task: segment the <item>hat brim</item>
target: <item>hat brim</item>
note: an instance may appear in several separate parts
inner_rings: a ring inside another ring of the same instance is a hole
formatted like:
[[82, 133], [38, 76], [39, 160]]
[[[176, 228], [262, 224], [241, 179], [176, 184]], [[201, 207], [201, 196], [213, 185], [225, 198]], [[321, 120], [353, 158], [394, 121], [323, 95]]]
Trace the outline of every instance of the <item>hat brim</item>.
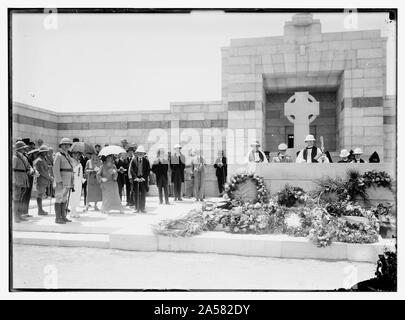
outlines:
[[23, 146], [15, 149], [16, 151], [24, 149], [29, 149], [29, 146]]

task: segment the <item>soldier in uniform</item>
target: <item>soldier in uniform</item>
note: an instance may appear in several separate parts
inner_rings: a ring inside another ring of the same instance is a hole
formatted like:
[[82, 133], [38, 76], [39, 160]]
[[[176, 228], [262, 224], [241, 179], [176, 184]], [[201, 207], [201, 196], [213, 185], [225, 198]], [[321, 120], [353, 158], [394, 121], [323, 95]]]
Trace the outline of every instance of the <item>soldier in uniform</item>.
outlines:
[[286, 155], [287, 148], [288, 148], [286, 144], [285, 143], [281, 143], [280, 145], [279, 143], [278, 149], [279, 151], [277, 156], [275, 157], [273, 157], [272, 162], [275, 163], [287, 163], [292, 162], [292, 160], [290, 156]]
[[49, 173], [49, 167], [47, 162], [46, 155], [49, 151], [48, 147], [46, 145], [42, 145], [38, 150], [38, 157], [34, 161], [34, 166], [35, 170], [39, 173], [39, 175], [36, 180], [37, 198], [38, 211], [38, 215], [47, 215], [48, 213], [43, 210], [42, 200], [46, 192], [46, 189], [53, 180], [52, 176]]
[[27, 159], [23, 153], [29, 148], [23, 141], [18, 141], [15, 145], [15, 153], [12, 160], [13, 170], [13, 205], [14, 220], [16, 223], [29, 220], [23, 216], [24, 210], [24, 197], [29, 187], [29, 181], [28, 177], [34, 175], [34, 169], [30, 165]]
[[56, 217], [55, 222], [59, 224], [64, 224], [67, 222], [71, 222], [71, 220], [67, 219], [68, 200], [69, 194], [73, 186], [73, 168], [72, 161], [68, 153], [68, 149], [72, 146], [72, 141], [68, 138], [62, 138], [59, 144], [60, 151], [56, 153], [54, 161], [53, 170], [54, 178], [56, 186], [55, 187], [55, 213]]

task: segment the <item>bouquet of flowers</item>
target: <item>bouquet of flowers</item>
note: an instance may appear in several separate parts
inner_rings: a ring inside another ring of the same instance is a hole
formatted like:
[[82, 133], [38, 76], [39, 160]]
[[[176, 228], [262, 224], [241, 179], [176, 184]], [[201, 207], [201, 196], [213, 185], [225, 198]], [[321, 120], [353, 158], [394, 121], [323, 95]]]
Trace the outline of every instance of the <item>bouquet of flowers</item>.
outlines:
[[233, 233], [266, 233], [269, 225], [269, 209], [268, 205], [264, 204], [265, 205], [258, 203], [254, 204], [244, 204], [244, 205], [232, 208], [227, 215], [222, 216], [220, 223], [229, 231]]
[[283, 189], [278, 192], [277, 197], [277, 201], [279, 205], [282, 205], [287, 207], [291, 207], [299, 203], [303, 204], [307, 201], [309, 197], [308, 196], [302, 188], [298, 187], [293, 187], [287, 184], [288, 185], [285, 185]]
[[388, 173], [384, 171], [368, 170], [362, 176], [367, 187], [374, 186], [384, 187], [387, 188], [392, 189], [392, 182], [393, 180]]

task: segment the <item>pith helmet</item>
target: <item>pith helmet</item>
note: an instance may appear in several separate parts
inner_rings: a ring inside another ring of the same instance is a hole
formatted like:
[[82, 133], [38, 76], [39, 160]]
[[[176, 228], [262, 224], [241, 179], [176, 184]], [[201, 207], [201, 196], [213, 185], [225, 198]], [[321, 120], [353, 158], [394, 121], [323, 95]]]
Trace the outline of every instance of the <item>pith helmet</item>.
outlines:
[[60, 140], [59, 147], [64, 144], [71, 145], [72, 145], [72, 143], [71, 139], [67, 138], [63, 138]]
[[362, 149], [360, 148], [355, 148], [353, 154], [356, 154], [354, 155], [359, 154], [363, 154]]
[[23, 149], [25, 149], [30, 148], [22, 141], [17, 141], [15, 145], [15, 150], [17, 151]]
[[48, 152], [50, 151], [48, 147], [49, 146], [43, 145], [42, 146], [38, 148], [38, 152], [40, 153], [44, 152]]
[[307, 135], [304, 141], [305, 142], [312, 141], [316, 141], [316, 140], [313, 135]]
[[281, 143], [280, 145], [279, 143], [278, 150], [280, 151], [284, 151], [288, 149], [287, 145], [285, 143]]
[[135, 153], [146, 153], [146, 152], [143, 146], [141, 145], [136, 149]]
[[342, 158], [347, 157], [350, 155], [349, 151], [345, 149], [342, 149], [339, 156]]

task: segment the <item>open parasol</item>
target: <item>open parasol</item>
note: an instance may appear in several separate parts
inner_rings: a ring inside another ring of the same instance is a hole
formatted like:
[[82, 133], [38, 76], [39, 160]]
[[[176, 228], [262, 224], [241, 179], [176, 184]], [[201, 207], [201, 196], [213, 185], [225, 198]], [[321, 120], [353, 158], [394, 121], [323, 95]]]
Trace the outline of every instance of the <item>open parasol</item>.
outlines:
[[88, 153], [93, 154], [95, 153], [93, 146], [85, 142], [74, 142], [70, 149], [71, 152], [80, 152], [84, 154]]
[[100, 151], [99, 156], [117, 155], [121, 153], [126, 153], [126, 150], [119, 146], [114, 145], [110, 145], [106, 147], [105, 147]]

